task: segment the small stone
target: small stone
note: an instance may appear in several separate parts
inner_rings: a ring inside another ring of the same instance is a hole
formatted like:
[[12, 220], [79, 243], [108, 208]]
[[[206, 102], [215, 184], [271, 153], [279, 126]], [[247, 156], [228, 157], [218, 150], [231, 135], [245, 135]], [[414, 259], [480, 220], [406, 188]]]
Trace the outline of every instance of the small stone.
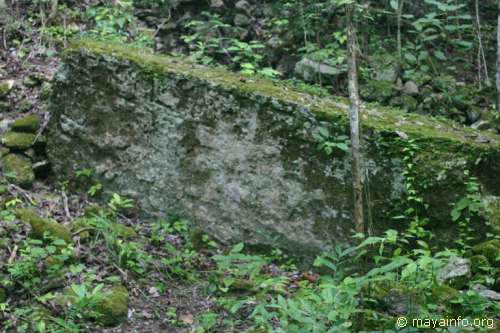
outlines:
[[17, 209], [16, 214], [19, 219], [20, 220], [25, 223], [30, 224], [32, 229], [31, 234], [34, 238], [43, 239], [45, 233], [50, 237], [56, 239], [60, 239], [64, 240], [68, 244], [72, 242], [72, 235], [69, 229], [65, 226], [60, 224], [56, 221], [41, 217], [32, 209]]
[[35, 139], [35, 135], [30, 133], [7, 132], [3, 135], [1, 139], [1, 143], [5, 146], [13, 150], [23, 151], [29, 149], [33, 144]]
[[500, 293], [498, 293], [492, 290], [487, 289], [486, 287], [480, 284], [476, 284], [472, 289], [476, 291], [480, 295], [485, 298], [492, 301], [500, 301]]
[[3, 173], [7, 180], [24, 188], [30, 188], [35, 178], [34, 173], [32, 169], [32, 163], [30, 159], [22, 155], [14, 154], [8, 154], [3, 157], [1, 161]]
[[122, 286], [117, 286], [110, 289], [98, 303], [96, 306], [96, 311], [101, 315], [98, 319], [99, 323], [104, 326], [115, 326], [119, 324], [127, 319], [128, 311], [129, 296], [128, 292], [126, 288]]
[[417, 84], [413, 81], [408, 81], [404, 84], [403, 89], [403, 93], [404, 93], [408, 95], [415, 95], [419, 93], [419, 88]]
[[12, 131], [18, 132], [35, 133], [39, 130], [40, 126], [40, 118], [38, 115], [32, 114], [25, 116], [25, 117], [15, 121], [15, 122], [11, 124], [11, 127]]
[[223, 0], [211, 0], [211, 2], [210, 7], [213, 8], [220, 8], [224, 7], [224, 4]]
[[463, 258], [454, 256], [449, 258], [449, 260], [445, 267], [440, 270], [437, 277], [440, 282], [449, 284], [455, 288], [459, 289], [465, 286], [470, 279], [471, 275], [470, 260]]
[[487, 130], [492, 128], [493, 127], [490, 121], [484, 120], [479, 120], [471, 125], [471, 128], [478, 130]]
[[245, 15], [241, 14], [236, 14], [234, 18], [234, 24], [237, 26], [248, 26], [250, 23], [250, 18]]
[[245, 0], [238, 0], [240, 1], [236, 2], [235, 7], [236, 9], [241, 10], [247, 12], [249, 12], [250, 8], [250, 4]]
[[14, 80], [8, 80], [0, 82], [0, 98], [3, 98], [7, 96], [10, 92], [14, 86], [15, 82]]
[[392, 315], [405, 315], [411, 312], [410, 306], [413, 302], [412, 301], [412, 297], [408, 293], [404, 293], [397, 289], [389, 290], [389, 293], [385, 296], [383, 300], [385, 304], [386, 304], [388, 308], [388, 312]]

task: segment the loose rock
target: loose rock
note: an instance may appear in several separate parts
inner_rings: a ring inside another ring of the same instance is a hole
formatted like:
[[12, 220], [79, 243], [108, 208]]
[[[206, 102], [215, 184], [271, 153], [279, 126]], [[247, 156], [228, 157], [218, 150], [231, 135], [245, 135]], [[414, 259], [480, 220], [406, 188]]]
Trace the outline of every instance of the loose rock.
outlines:
[[14, 132], [11, 131], [6, 133], [2, 136], [1, 143], [5, 146], [13, 150], [23, 151], [29, 149], [33, 144], [35, 139], [35, 135], [30, 133], [26, 133]]
[[18, 132], [35, 133], [37, 132], [40, 127], [40, 117], [37, 115], [34, 114], [26, 116], [25, 117], [15, 121], [11, 126], [12, 131]]
[[17, 217], [23, 222], [31, 225], [32, 230], [31, 232], [32, 236], [39, 239], [43, 239], [46, 232], [50, 237], [56, 239], [61, 239], [68, 243], [72, 243], [72, 236], [70, 230], [66, 226], [62, 225], [55, 221], [45, 218], [39, 216], [34, 210], [30, 209], [17, 209], [16, 212]]
[[35, 178], [34, 173], [32, 169], [32, 163], [30, 159], [22, 155], [16, 154], [8, 154], [3, 157], [1, 161], [3, 173], [7, 180], [24, 188], [30, 188]]

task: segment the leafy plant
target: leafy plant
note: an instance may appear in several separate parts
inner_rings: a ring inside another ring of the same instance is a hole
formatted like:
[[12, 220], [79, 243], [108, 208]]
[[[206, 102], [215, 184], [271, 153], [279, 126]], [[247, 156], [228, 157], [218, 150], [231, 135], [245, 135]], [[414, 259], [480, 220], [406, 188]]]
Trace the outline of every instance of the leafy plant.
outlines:
[[343, 134], [333, 135], [327, 127], [319, 126], [313, 133], [313, 137], [318, 143], [317, 147], [319, 151], [324, 151], [328, 155], [330, 155], [337, 150], [345, 153], [349, 151], [350, 140], [348, 136]]
[[108, 205], [114, 212], [118, 212], [125, 209], [133, 208], [134, 206], [134, 201], [131, 199], [123, 197], [116, 193], [113, 193], [112, 197], [108, 203]]

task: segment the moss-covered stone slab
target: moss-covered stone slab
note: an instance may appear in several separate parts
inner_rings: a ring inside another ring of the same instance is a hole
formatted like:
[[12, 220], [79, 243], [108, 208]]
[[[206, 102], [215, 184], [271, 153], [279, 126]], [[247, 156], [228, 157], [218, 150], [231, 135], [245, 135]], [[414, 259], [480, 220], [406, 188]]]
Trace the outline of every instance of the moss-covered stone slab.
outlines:
[[35, 139], [35, 135], [31, 133], [23, 133], [10, 131], [4, 134], [1, 138], [1, 143], [5, 146], [13, 150], [23, 151], [29, 149], [33, 144]]
[[17, 209], [16, 212], [17, 217], [23, 222], [31, 226], [31, 234], [34, 238], [43, 239], [45, 234], [54, 239], [60, 239], [64, 240], [68, 244], [72, 242], [72, 235], [70, 231], [66, 226], [62, 225], [55, 221], [50, 219], [44, 218], [38, 215], [34, 210], [30, 209]]
[[3, 173], [5, 177], [8, 181], [13, 183], [19, 185], [24, 188], [30, 188], [35, 178], [33, 170], [33, 166], [31, 160], [27, 157], [17, 154], [6, 154], [0, 161]]
[[[313, 96], [291, 87], [255, 78], [242, 78], [239, 74], [192, 64], [181, 59], [155, 55], [142, 49], [88, 40], [74, 42], [64, 53], [63, 64], [54, 80], [50, 104], [51, 117], [47, 150], [55, 175], [66, 179], [82, 168], [92, 168], [107, 194], [115, 192], [134, 198], [146, 217], [160, 218], [172, 213], [189, 218], [210, 235], [223, 242], [245, 241], [256, 245], [277, 246], [302, 254], [313, 254], [349, 240], [352, 228], [352, 195], [351, 160], [348, 154], [338, 150], [330, 156], [318, 151], [314, 133], [325, 127], [334, 137], [349, 134], [346, 99]], [[405, 228], [407, 224], [392, 219], [394, 206], [405, 196], [403, 149], [406, 142], [397, 138], [408, 136], [420, 147], [415, 163], [429, 208], [426, 213], [441, 242], [450, 242], [456, 236], [450, 216], [452, 206], [465, 195], [465, 169], [478, 178], [484, 191], [496, 197], [500, 194], [500, 136], [463, 127], [451, 122], [368, 104], [363, 109], [364, 150], [368, 172], [374, 230]]]
[[40, 118], [38, 115], [32, 114], [17, 120], [11, 124], [11, 127], [12, 131], [17, 132], [35, 133], [39, 130], [40, 126]]

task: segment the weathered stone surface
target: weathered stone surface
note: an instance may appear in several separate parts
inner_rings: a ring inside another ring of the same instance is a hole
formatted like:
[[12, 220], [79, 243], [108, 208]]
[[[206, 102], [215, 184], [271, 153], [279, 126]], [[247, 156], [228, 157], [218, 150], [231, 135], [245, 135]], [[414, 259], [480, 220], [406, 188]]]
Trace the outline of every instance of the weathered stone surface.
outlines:
[[500, 293], [494, 291], [489, 289], [486, 287], [480, 284], [476, 284], [473, 288], [473, 290], [477, 291], [481, 296], [489, 300], [497, 302], [500, 301]]
[[471, 276], [471, 267], [470, 260], [464, 258], [456, 257], [450, 257], [448, 262], [445, 267], [440, 270], [438, 274], [438, 281], [449, 284], [455, 288], [459, 289], [465, 286], [469, 280]]
[[[313, 134], [319, 126], [328, 127], [333, 134], [348, 134], [347, 104], [337, 99], [313, 97], [289, 87], [285, 89], [270, 81], [254, 79], [242, 81], [240, 75], [185, 63], [176, 59], [156, 56], [122, 46], [81, 40], [66, 51], [63, 66], [56, 77], [51, 102], [52, 119], [49, 127], [48, 154], [56, 176], [67, 179], [80, 169], [92, 167], [107, 193], [117, 192], [133, 197], [145, 214], [156, 218], [173, 212], [192, 220], [221, 241], [239, 241], [277, 246], [303, 253], [319, 251], [348, 240], [352, 229], [352, 194], [349, 155], [339, 151], [329, 157], [317, 150]], [[482, 186], [493, 195], [500, 193], [500, 147], [497, 136], [491, 133], [479, 133], [489, 139], [487, 144], [473, 141], [479, 132], [468, 129], [464, 133], [445, 122], [384, 108], [371, 108], [364, 111], [365, 152], [369, 171], [374, 225], [376, 229], [406, 227], [403, 222], [390, 220], [391, 208], [404, 194], [401, 145], [392, 144], [398, 131], [414, 139], [421, 146], [416, 167], [428, 185], [424, 194], [433, 228], [440, 231], [440, 241], [452, 238], [449, 207], [464, 195], [465, 189], [460, 173], [465, 169], [478, 176]], [[479, 153], [482, 157], [480, 164], [474, 165]]]

